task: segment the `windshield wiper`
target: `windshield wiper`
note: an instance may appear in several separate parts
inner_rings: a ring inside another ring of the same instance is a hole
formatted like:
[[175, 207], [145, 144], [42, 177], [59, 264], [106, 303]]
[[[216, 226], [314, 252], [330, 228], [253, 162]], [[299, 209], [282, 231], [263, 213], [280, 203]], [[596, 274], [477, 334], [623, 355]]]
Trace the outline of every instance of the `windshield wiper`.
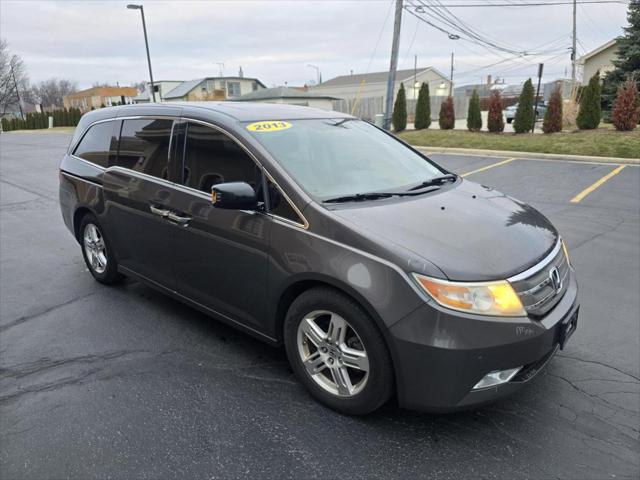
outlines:
[[445, 181], [455, 181], [458, 177], [454, 174], [447, 174], [440, 176], [434, 177], [423, 182], [415, 186], [410, 188], [409, 191], [418, 190], [427, 187], [441, 184]]
[[328, 199], [323, 201], [323, 203], [339, 203], [353, 201], [374, 200], [384, 198], [388, 198], [392, 196], [401, 194], [401, 192], [396, 193], [388, 192], [372, 192], [368, 193], [360, 193], [338, 197]]
[[415, 196], [430, 192], [439, 189], [439, 187], [434, 185], [431, 189], [419, 192], [408, 191], [392, 192], [377, 192], [359, 193], [332, 198], [323, 201], [323, 203], [339, 203], [355, 201], [375, 200], [395, 196]]

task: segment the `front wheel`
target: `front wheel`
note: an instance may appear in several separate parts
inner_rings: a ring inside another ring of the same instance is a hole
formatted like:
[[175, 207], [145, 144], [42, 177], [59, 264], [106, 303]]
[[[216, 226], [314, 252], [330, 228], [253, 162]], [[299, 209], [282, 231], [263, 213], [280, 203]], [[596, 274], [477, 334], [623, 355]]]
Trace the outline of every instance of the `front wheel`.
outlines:
[[389, 399], [393, 391], [393, 372], [391, 359], [382, 335], [367, 313], [353, 300], [340, 292], [327, 288], [315, 288], [301, 294], [292, 304], [285, 319], [284, 338], [289, 362], [299, 379], [317, 400], [338, 411], [349, 414], [367, 414], [377, 409]]

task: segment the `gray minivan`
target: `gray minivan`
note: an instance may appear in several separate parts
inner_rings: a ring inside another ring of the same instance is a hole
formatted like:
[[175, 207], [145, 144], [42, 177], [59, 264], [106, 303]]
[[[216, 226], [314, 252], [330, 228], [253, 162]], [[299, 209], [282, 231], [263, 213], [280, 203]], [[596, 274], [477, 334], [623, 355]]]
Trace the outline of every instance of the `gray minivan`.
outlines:
[[60, 203], [64, 221], [79, 243], [89, 271], [97, 281], [111, 285], [126, 276], [142, 282], [273, 345], [285, 347], [291, 366], [308, 391], [322, 403], [347, 414], [365, 414], [378, 408], [395, 394], [401, 407], [430, 411], [449, 411], [484, 404], [514, 391], [534, 377], [577, 328], [578, 307], [576, 279], [563, 240], [548, 220], [529, 205], [447, 171], [393, 135], [349, 115], [298, 106], [224, 102], [186, 103], [117, 106], [84, 114], [60, 166]]

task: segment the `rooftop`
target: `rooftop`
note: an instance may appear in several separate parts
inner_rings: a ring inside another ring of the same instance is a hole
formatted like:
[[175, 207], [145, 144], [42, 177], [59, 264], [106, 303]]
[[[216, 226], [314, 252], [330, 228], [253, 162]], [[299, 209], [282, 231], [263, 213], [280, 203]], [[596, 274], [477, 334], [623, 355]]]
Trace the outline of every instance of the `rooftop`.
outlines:
[[[363, 74], [358, 74], [339, 76], [322, 83], [313, 88], [329, 86], [340, 86], [358, 84], [364, 80], [366, 84], [375, 83], [386, 83], [390, 72], [386, 71]], [[404, 82], [413, 78], [416, 73], [419, 75], [427, 71], [432, 71], [446, 79], [446, 78], [443, 74], [433, 67], [430, 66], [417, 69], [417, 72], [413, 69], [397, 70], [396, 75], [396, 82]]]
[[338, 98], [319, 93], [281, 86], [277, 87], [259, 90], [246, 94], [234, 100], [237, 101], [252, 101], [257, 100], [280, 99], [290, 98], [295, 99], [336, 99]]
[[164, 98], [169, 99], [178, 98], [182, 97], [186, 95], [203, 82], [207, 80], [244, 80], [255, 81], [264, 88], [266, 88], [264, 84], [256, 78], [246, 77], [238, 77], [232, 76], [228, 77], [208, 77], [186, 81], [176, 87], [164, 96]]

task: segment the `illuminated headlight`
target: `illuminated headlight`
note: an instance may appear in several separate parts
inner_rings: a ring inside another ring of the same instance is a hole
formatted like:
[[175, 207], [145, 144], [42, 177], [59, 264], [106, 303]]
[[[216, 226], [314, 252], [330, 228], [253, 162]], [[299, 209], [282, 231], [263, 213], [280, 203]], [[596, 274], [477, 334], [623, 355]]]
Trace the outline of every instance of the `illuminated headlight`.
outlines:
[[511, 369], [491, 372], [483, 377], [473, 388], [474, 390], [496, 386], [505, 383], [509, 382], [518, 372], [523, 367], [519, 367]]
[[481, 283], [451, 282], [414, 273], [414, 277], [422, 289], [426, 292], [437, 302], [441, 305], [456, 310], [471, 313], [496, 316], [527, 316], [519, 297], [508, 281], [483, 282]]

